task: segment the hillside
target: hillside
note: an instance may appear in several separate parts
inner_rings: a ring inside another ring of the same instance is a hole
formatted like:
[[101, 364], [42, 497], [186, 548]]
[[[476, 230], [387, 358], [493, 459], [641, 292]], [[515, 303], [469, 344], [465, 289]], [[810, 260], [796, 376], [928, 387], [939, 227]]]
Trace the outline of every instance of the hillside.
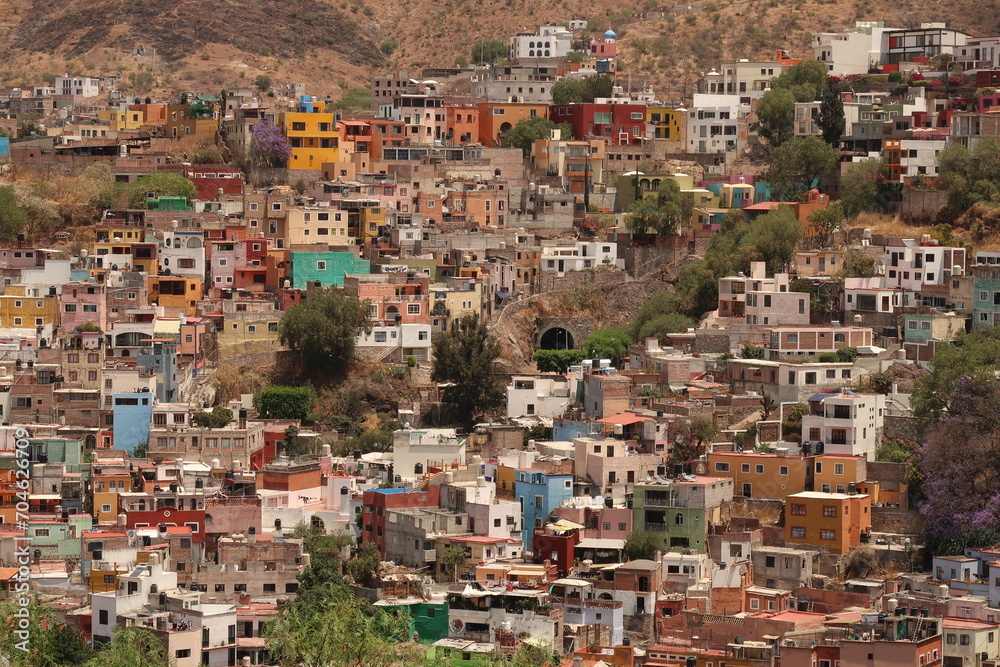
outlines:
[[[452, 64], [479, 39], [506, 38], [522, 27], [586, 16], [597, 32], [613, 26], [619, 33], [622, 55], [619, 78], [635, 87], [652, 83], [664, 99], [680, 101], [691, 92], [699, 74], [727, 59], [765, 57], [778, 48], [786, 48], [796, 57], [809, 57], [809, 34], [816, 29], [839, 30], [859, 20], [884, 20], [889, 25], [912, 26], [933, 19], [978, 35], [1000, 32], [1000, 3], [959, 0], [948, 4], [920, 3], [914, 0], [802, 1], [797, 2], [717, 0], [709, 3], [656, 6], [655, 0], [623, 3], [606, 0], [564, 0], [559, 3], [538, 3], [531, 0], [507, 0], [483, 3], [472, 0], [178, 0], [169, 4], [136, 0], [7, 0], [0, 22], [0, 82], [32, 84], [40, 74], [68, 71], [90, 74], [121, 72], [134, 89], [222, 88], [252, 81], [256, 74], [266, 72], [277, 82], [308, 81], [316, 94], [337, 96], [350, 86], [364, 84], [376, 72]], [[390, 57], [380, 47], [390, 40], [398, 44]]]

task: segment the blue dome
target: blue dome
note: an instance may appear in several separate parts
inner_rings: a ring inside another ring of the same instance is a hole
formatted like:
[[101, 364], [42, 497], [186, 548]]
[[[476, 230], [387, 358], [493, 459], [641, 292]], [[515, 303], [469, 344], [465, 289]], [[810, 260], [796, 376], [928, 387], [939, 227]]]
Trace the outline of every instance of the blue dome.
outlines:
[[606, 39], [616, 39], [616, 34], [613, 30], [609, 30], [605, 32], [604, 37]]

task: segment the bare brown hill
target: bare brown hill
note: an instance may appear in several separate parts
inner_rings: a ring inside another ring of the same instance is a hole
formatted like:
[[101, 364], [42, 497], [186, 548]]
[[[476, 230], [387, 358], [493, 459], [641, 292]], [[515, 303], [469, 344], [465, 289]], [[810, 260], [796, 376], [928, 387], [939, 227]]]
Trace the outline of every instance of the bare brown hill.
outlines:
[[[873, 0], [720, 0], [659, 5], [655, 0], [620, 2], [605, 0], [542, 2], [532, 0], [218, 0], [53, 0], [5, 0], [0, 19], [0, 83], [33, 83], [40, 74], [68, 71], [90, 74], [147, 71], [154, 75], [156, 88], [228, 87], [264, 71], [276, 82], [309, 81], [315, 94], [336, 94], [352, 85], [365, 84], [374, 72], [452, 64], [467, 55], [478, 39], [506, 39], [521, 28], [585, 17], [596, 34], [612, 26], [618, 31], [622, 54], [619, 79], [636, 87], [652, 83], [667, 100], [680, 100], [691, 93], [699, 74], [727, 59], [765, 57], [782, 47], [798, 57], [810, 57], [809, 36], [815, 30], [841, 30], [859, 20], [883, 20], [889, 25], [912, 27], [933, 19], [980, 36], [1000, 32], [1000, 2], [964, 0], [943, 3]], [[156, 49], [156, 60], [133, 57], [135, 48]]]

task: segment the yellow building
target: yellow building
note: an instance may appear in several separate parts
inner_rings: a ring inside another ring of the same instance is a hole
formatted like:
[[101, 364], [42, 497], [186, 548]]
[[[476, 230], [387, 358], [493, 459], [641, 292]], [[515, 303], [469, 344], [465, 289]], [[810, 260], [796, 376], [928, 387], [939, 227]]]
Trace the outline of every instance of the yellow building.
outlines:
[[224, 321], [216, 335], [216, 341], [220, 360], [246, 354], [256, 354], [274, 352], [281, 349], [278, 339], [278, 328], [283, 313], [279, 311], [265, 311], [263, 312], [239, 312], [227, 314]]
[[845, 554], [860, 544], [863, 536], [871, 535], [871, 500], [869, 496], [831, 493], [804, 492], [789, 496], [786, 500], [785, 531], [785, 541], [787, 545], [801, 544], [825, 548], [832, 553]]
[[94, 473], [92, 482], [93, 486], [93, 514], [97, 524], [115, 524], [118, 518], [119, 506], [119, 494], [124, 493], [131, 490], [131, 476], [127, 473], [112, 473], [98, 474]]
[[432, 333], [443, 333], [448, 331], [452, 322], [468, 315], [481, 315], [483, 282], [477, 281], [469, 285], [475, 288], [471, 290], [460, 290], [452, 288], [442, 289], [436, 289], [432, 287], [430, 294], [431, 304], [430, 316], [432, 320]]
[[683, 141], [682, 132], [686, 126], [684, 112], [680, 110], [666, 107], [646, 107], [646, 123], [654, 129], [653, 138], [675, 141]]
[[857, 484], [866, 480], [866, 459], [862, 456], [826, 454], [816, 456], [813, 460], [813, 489], [825, 493], [847, 493], [851, 484]]
[[177, 317], [182, 314], [190, 316], [197, 316], [197, 302], [202, 298], [204, 291], [202, 280], [194, 277], [170, 276], [159, 276], [149, 275], [147, 279], [148, 296], [147, 300], [149, 304], [154, 304], [163, 307], [166, 317]]
[[355, 245], [355, 237], [350, 233], [348, 212], [328, 207], [288, 207], [287, 212], [285, 237], [289, 246], [304, 244]]
[[[42, 290], [38, 288], [30, 288], [24, 285], [10, 285], [5, 287], [4, 294], [0, 296], [0, 328], [18, 328], [35, 329], [39, 327], [53, 327], [59, 324], [60, 311], [59, 298], [54, 294], [48, 294], [48, 290]], [[34, 292], [38, 292], [39, 296], [34, 296]]]
[[734, 479], [734, 494], [752, 498], [780, 499], [805, 490], [806, 462], [802, 457], [789, 457], [779, 453], [733, 452], [711, 452], [709, 456], [709, 466], [707, 474]]
[[336, 114], [325, 111], [325, 103], [303, 103], [298, 111], [279, 114], [279, 126], [291, 145], [291, 154], [288, 161], [288, 168], [292, 170], [320, 169], [324, 162], [334, 163], [339, 161], [339, 135], [336, 124]]
[[125, 110], [109, 108], [98, 110], [98, 118], [100, 122], [108, 123], [110, 129], [114, 131], [132, 130], [139, 129], [145, 122], [145, 111], [141, 108], [129, 109]]
[[95, 593], [115, 591], [118, 587], [118, 577], [130, 573], [126, 563], [114, 563], [102, 561], [98, 562], [94, 562], [90, 570], [89, 583], [90, 592]]

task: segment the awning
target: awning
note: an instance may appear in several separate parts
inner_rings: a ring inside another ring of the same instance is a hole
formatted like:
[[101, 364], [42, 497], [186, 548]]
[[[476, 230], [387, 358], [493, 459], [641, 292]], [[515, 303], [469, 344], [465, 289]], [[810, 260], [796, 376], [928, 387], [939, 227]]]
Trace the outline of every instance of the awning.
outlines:
[[629, 425], [641, 422], [652, 420], [652, 418], [638, 415], [633, 413], [624, 413], [610, 417], [607, 417], [595, 420], [602, 423], [625, 425]]
[[611, 550], [619, 550], [624, 549], [625, 543], [625, 539], [613, 539], [607, 538], [603, 539], [595, 538], [587, 538], [580, 541], [575, 548], [580, 549]]
[[559, 531], [581, 530], [585, 528], [585, 526], [561, 518], [559, 521], [549, 524], [549, 526], [552, 530]]

